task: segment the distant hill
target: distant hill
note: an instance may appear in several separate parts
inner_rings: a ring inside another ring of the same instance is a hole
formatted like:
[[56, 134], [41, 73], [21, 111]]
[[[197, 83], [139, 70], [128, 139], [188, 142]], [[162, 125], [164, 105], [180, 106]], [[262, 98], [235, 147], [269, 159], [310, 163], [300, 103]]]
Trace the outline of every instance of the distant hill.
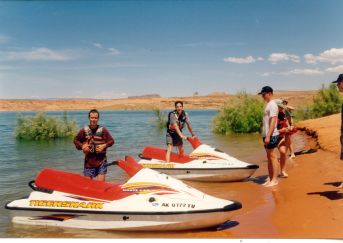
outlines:
[[132, 99], [143, 98], [160, 98], [162, 97], [158, 94], [145, 94], [147, 95], [132, 96], [128, 96], [128, 99]]

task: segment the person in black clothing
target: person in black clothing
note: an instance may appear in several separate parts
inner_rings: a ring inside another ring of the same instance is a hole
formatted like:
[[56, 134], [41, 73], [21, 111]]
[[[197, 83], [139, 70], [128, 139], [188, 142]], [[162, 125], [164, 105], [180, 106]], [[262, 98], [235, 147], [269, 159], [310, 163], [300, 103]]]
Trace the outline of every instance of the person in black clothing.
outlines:
[[182, 140], [187, 138], [184, 134], [183, 136], [182, 130], [185, 124], [186, 124], [188, 129], [192, 136], [193, 137], [195, 137], [190, 122], [188, 115], [183, 109], [183, 102], [181, 101], [176, 101], [175, 104], [175, 110], [170, 112], [169, 111], [168, 118], [167, 127], [166, 142], [167, 146], [166, 161], [168, 164], [170, 161], [170, 156], [173, 146], [177, 146], [180, 156], [184, 153], [183, 145], [183, 141]]
[[[341, 146], [341, 152], [340, 159], [343, 160], [343, 104], [342, 104], [341, 121], [341, 134], [340, 138]], [[343, 92], [343, 74], [340, 74], [337, 79], [338, 80], [336, 80], [331, 83], [336, 83], [338, 88], [340, 92]]]
[[[340, 137], [341, 149], [340, 159], [343, 160], [343, 105], [342, 103], [341, 114], [341, 133]], [[336, 83], [337, 85], [338, 90], [341, 92], [343, 92], [343, 74], [340, 74], [336, 80], [331, 83]], [[343, 182], [337, 187], [342, 188], [343, 188]]]

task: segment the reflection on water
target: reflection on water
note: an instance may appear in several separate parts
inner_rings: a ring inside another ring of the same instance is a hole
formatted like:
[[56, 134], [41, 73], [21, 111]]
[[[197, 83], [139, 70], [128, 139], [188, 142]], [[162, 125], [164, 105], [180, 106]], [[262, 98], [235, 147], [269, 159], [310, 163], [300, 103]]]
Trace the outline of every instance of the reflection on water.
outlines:
[[[62, 139], [50, 141], [38, 142], [19, 141], [14, 138], [14, 131], [16, 123], [16, 112], [0, 112], [0, 132], [2, 136], [0, 143], [0, 185], [1, 204], [0, 213], [0, 237], [98, 237], [105, 238], [160, 237], [232, 237], [230, 230], [217, 231], [212, 229], [169, 234], [163, 233], [134, 233], [95, 231], [75, 229], [65, 229], [50, 227], [46, 228], [30, 226], [14, 225], [10, 222], [9, 212], [3, 208], [5, 203], [30, 194], [30, 189], [26, 184], [32, 180], [42, 168], [49, 167], [82, 174], [83, 165], [83, 153], [76, 150], [71, 139]], [[165, 131], [157, 131], [152, 122], [153, 113], [148, 111], [101, 111], [100, 116], [100, 123], [108, 129], [115, 139], [116, 144], [108, 150], [108, 161], [122, 158], [126, 155], [131, 155], [138, 160], [138, 155], [146, 145], [165, 147]], [[256, 134], [245, 135], [241, 134], [235, 134], [226, 136], [214, 135], [211, 131], [211, 122], [217, 111], [191, 111], [189, 113], [195, 133], [202, 141], [244, 161], [260, 164], [265, 158], [260, 135]], [[209, 183], [189, 183], [193, 186], [209, 194], [233, 200], [240, 193], [234, 189], [230, 190], [230, 183], [216, 183], [216, 187]], [[80, 128], [88, 123], [88, 111], [75, 111], [67, 113], [71, 118], [76, 120]], [[110, 167], [107, 178], [111, 181], [122, 182], [127, 179], [126, 175], [116, 167]], [[49, 115], [62, 116], [64, 112], [48, 112]], [[191, 147], [186, 141], [185, 148], [186, 152], [191, 152]], [[33, 115], [33, 112], [25, 112], [24, 115]]]

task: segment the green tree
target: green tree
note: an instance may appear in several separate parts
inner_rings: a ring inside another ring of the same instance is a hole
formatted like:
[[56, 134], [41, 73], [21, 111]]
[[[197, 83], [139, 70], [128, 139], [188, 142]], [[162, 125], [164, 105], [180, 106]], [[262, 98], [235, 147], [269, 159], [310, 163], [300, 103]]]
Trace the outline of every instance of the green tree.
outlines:
[[326, 88], [324, 84], [321, 89], [318, 91], [317, 95], [313, 98], [313, 102], [309, 105], [300, 107], [294, 111], [294, 116], [296, 120], [304, 120], [313, 118], [317, 118], [334, 114], [339, 113], [341, 108], [342, 102], [342, 98], [335, 84], [331, 84]]
[[47, 140], [51, 139], [67, 137], [71, 137], [75, 135], [77, 131], [77, 126], [76, 121], [69, 121], [66, 112], [64, 114], [62, 119], [60, 118], [48, 116], [44, 112], [39, 112], [34, 116], [28, 116], [24, 117], [21, 113], [17, 117], [17, 125], [15, 130], [15, 134], [16, 138], [26, 140]]
[[264, 105], [262, 101], [256, 97], [248, 94], [245, 92], [240, 92], [232, 98], [225, 103], [213, 121], [213, 131], [218, 134], [227, 134], [232, 132], [237, 133], [249, 133], [260, 132], [262, 123], [263, 115], [263, 109]]

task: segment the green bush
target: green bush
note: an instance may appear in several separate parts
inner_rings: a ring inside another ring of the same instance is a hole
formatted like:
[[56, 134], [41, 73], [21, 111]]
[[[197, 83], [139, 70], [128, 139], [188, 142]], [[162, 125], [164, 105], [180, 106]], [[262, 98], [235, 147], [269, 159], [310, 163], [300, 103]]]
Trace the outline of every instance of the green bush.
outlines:
[[153, 109], [154, 119], [154, 124], [158, 130], [162, 130], [162, 129], [166, 128], [167, 122], [166, 118], [166, 114], [159, 109], [158, 108], [154, 108], [156, 109]]
[[24, 117], [21, 113], [17, 117], [17, 126], [15, 132], [16, 138], [26, 140], [46, 140], [53, 139], [57, 138], [70, 137], [74, 136], [77, 132], [77, 126], [76, 121], [69, 121], [66, 112], [64, 114], [62, 118], [53, 117], [49, 116], [42, 112], [38, 112], [35, 116], [28, 116]]
[[237, 133], [249, 133], [260, 132], [261, 130], [263, 115], [263, 110], [264, 104], [262, 100], [254, 96], [249, 95], [245, 92], [240, 92], [231, 99], [227, 101], [216, 116], [213, 121], [213, 131], [218, 134], [227, 134], [232, 132]]
[[332, 84], [327, 88], [323, 85], [316, 96], [313, 98], [313, 102], [311, 105], [300, 107], [294, 112], [294, 116], [296, 120], [304, 120], [313, 118], [317, 118], [334, 114], [341, 112], [342, 99], [340, 94], [335, 85], [336, 84]]

